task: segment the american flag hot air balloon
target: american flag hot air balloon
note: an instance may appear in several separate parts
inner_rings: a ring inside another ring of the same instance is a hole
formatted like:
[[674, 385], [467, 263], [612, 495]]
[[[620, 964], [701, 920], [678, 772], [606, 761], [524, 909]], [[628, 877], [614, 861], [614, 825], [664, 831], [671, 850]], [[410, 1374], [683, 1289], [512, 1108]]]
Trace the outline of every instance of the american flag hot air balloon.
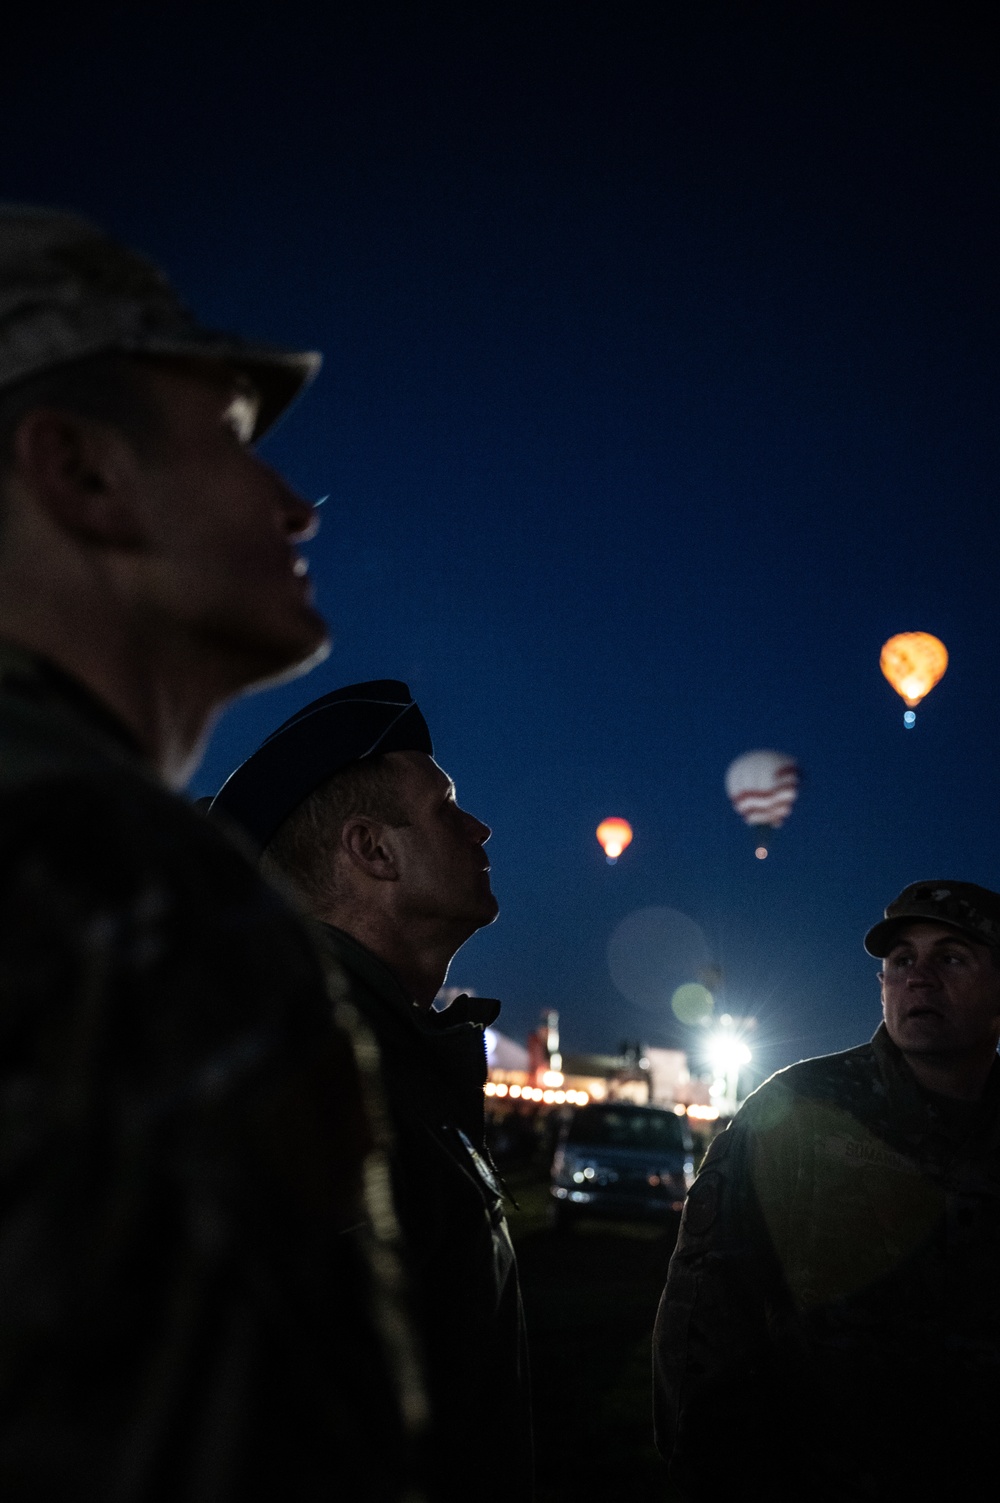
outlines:
[[[740, 756], [730, 764], [725, 776], [726, 792], [734, 809], [748, 826], [779, 828], [789, 815], [797, 797], [800, 780], [799, 766], [793, 757], [771, 750], [755, 750]], [[763, 841], [755, 852], [761, 860], [767, 855], [767, 845]]]

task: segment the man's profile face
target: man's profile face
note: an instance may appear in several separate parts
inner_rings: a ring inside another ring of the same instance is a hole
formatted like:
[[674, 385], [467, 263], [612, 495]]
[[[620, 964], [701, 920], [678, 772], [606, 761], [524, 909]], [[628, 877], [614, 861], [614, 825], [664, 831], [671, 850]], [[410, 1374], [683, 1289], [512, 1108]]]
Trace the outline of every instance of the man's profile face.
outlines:
[[952, 927], [932, 921], [916, 920], [900, 926], [894, 946], [884, 960], [881, 981], [884, 1017], [889, 1036], [904, 1054], [962, 1056], [996, 1047], [1000, 1032], [1000, 966], [993, 951]]
[[241, 392], [238, 379], [162, 363], [146, 366], [154, 398], [162, 414], [165, 432], [154, 457], [141, 463], [140, 479], [152, 528], [145, 581], [154, 630], [158, 623], [188, 635], [193, 652], [218, 662], [221, 675], [231, 675], [233, 690], [309, 665], [326, 653], [326, 625], [314, 608], [305, 563], [294, 546], [315, 532], [314, 510], [248, 447], [256, 409], [255, 399]]
[[491, 833], [489, 827], [459, 807], [451, 778], [425, 753], [412, 751], [388, 753], [399, 769], [400, 801], [407, 814], [408, 824], [391, 831], [400, 875], [401, 895], [409, 912], [417, 919], [439, 918], [443, 924], [467, 929], [467, 936], [496, 918], [499, 906], [490, 886], [490, 863], [483, 848]]

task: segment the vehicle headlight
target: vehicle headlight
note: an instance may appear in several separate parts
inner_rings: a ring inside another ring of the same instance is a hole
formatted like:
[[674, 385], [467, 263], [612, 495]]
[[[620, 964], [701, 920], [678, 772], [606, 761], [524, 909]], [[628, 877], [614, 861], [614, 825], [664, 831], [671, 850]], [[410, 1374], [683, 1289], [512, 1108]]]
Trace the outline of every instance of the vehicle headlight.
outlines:
[[553, 1175], [565, 1180], [580, 1184], [593, 1179], [595, 1171], [593, 1161], [571, 1150], [559, 1149], [553, 1159]]

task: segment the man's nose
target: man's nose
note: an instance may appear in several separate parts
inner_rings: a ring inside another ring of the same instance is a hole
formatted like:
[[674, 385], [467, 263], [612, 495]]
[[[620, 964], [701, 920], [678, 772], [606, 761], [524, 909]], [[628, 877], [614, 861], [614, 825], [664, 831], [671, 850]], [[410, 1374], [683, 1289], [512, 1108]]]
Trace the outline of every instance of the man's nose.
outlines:
[[281, 504], [286, 533], [293, 542], [307, 542], [318, 533], [320, 522], [316, 507], [296, 492], [278, 477], [283, 491]]
[[491, 828], [483, 822], [469, 814], [465, 814], [474, 838], [478, 844], [483, 845], [488, 841], [491, 836], [492, 832]]
[[932, 957], [915, 957], [907, 972], [907, 984], [925, 985], [937, 980], [937, 967]]

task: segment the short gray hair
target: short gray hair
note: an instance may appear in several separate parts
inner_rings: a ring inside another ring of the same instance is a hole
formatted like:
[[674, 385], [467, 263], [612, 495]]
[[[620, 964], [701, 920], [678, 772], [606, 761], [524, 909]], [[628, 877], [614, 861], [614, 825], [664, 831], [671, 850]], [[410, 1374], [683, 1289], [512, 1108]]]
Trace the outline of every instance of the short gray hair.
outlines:
[[335, 870], [335, 860], [344, 824], [353, 816], [367, 817], [398, 828], [410, 823], [401, 792], [400, 767], [386, 755], [367, 757], [346, 766], [324, 782], [286, 818], [262, 854], [261, 868], [264, 875], [290, 885], [311, 911], [320, 912], [341, 896]]

